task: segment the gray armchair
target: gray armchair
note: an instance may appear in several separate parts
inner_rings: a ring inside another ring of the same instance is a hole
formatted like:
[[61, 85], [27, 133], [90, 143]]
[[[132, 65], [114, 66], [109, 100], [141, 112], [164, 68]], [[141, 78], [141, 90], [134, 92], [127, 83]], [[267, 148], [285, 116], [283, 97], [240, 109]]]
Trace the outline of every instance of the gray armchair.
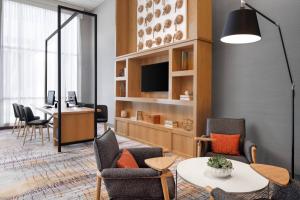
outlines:
[[[300, 198], [300, 183], [295, 181], [296, 180], [291, 180], [289, 184], [286, 186], [275, 186], [274, 190], [270, 199], [273, 200], [299, 200]], [[245, 198], [238, 197], [236, 194], [230, 193], [228, 193], [224, 191], [219, 188], [214, 188], [210, 193], [214, 200], [241, 200]], [[269, 200], [269, 198], [259, 198], [255, 200]]]
[[[132, 154], [136, 160], [140, 168], [134, 169], [116, 168], [116, 163], [122, 150], [119, 149], [116, 137], [113, 131], [110, 129], [99, 138], [94, 140], [94, 148], [98, 170], [97, 177], [97, 199], [100, 199], [101, 191], [101, 180], [103, 179], [105, 185], [110, 199], [126, 200], [143, 199], [149, 199], [154, 200], [163, 199], [163, 192], [160, 177], [161, 173], [148, 167], [143, 160], [150, 158], [163, 156], [163, 152], [161, 148], [136, 148], [128, 149]], [[170, 198], [173, 199], [175, 196], [175, 185], [173, 176], [169, 176], [167, 180]]]
[[239, 149], [241, 156], [223, 155], [230, 159], [237, 160], [246, 163], [256, 163], [256, 145], [250, 141], [246, 139], [245, 123], [245, 119], [241, 119], [219, 118], [208, 118], [207, 120], [206, 135], [200, 137], [196, 137], [195, 139], [197, 143], [197, 148], [198, 148], [197, 152], [198, 156], [206, 156], [210, 157], [216, 155], [216, 154], [211, 151], [211, 146], [210, 142], [213, 141], [209, 138], [211, 133], [235, 134], [240, 134], [240, 145]]

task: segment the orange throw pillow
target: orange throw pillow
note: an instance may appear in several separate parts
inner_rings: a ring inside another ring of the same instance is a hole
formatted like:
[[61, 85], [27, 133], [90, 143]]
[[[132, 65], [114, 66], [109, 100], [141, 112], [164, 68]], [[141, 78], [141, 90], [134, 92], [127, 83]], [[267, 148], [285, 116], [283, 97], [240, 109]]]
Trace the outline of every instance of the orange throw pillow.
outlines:
[[239, 148], [240, 134], [223, 134], [211, 133], [210, 137], [215, 140], [212, 141], [212, 149], [213, 153], [226, 154], [230, 155], [234, 155], [238, 156], [240, 155]]
[[117, 162], [117, 167], [120, 168], [139, 168], [139, 167], [135, 159], [131, 153], [126, 149], [125, 148], [122, 152], [121, 156], [120, 157]]

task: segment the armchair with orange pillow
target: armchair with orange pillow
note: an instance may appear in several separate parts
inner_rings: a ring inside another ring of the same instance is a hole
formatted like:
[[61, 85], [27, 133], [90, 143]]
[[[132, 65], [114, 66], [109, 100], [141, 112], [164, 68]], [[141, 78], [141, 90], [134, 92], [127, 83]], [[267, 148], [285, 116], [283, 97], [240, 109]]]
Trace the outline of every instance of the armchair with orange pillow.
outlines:
[[[161, 157], [163, 156], [163, 152], [162, 148], [136, 148], [120, 149], [114, 132], [110, 129], [101, 136], [94, 140], [94, 150], [98, 172], [97, 173], [97, 180], [96, 199], [100, 200], [101, 194], [101, 183], [103, 179], [110, 199], [120, 199], [124, 200], [141, 199], [161, 200], [164, 197], [161, 182], [160, 172], [148, 167], [145, 162], [145, 160], [150, 158]], [[167, 176], [167, 183], [170, 199], [175, 198], [175, 184], [173, 175]]]
[[217, 154], [221, 154], [228, 158], [246, 163], [256, 163], [256, 145], [250, 141], [246, 139], [245, 123], [245, 119], [219, 118], [208, 118], [207, 121], [206, 131], [206, 135], [200, 137], [196, 137], [195, 140], [197, 144], [197, 156], [205, 156], [209, 157], [213, 156]]

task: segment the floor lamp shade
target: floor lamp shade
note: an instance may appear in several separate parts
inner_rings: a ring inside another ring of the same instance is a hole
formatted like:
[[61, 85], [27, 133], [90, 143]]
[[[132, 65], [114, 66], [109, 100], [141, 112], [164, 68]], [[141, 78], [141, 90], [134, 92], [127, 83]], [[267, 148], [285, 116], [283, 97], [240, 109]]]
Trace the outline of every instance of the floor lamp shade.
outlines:
[[230, 13], [226, 23], [222, 34], [221, 41], [225, 43], [237, 44], [241, 44], [257, 42], [261, 39], [261, 35], [258, 23], [256, 12], [253, 10], [242, 8], [241, 9], [235, 10]]

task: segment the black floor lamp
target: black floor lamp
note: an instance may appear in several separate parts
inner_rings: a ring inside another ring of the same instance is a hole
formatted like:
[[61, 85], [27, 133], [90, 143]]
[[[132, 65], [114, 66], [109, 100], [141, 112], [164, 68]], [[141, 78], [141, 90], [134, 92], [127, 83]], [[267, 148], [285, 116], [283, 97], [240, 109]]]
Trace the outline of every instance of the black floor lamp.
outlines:
[[[285, 58], [291, 85], [292, 113], [292, 142], [291, 149], [292, 147], [291, 170], [292, 178], [294, 178], [294, 144], [295, 134], [294, 129], [295, 109], [295, 85], [294, 81], [290, 67], [284, 42], [280, 25], [250, 5], [243, 0], [241, 0], [241, 9], [235, 10], [230, 13], [223, 31], [221, 41], [225, 43], [238, 44], [243, 44], [256, 42], [260, 40], [261, 36], [256, 14], [257, 13], [277, 27], [279, 32]], [[246, 9], [245, 6], [249, 7], [251, 9]]]

